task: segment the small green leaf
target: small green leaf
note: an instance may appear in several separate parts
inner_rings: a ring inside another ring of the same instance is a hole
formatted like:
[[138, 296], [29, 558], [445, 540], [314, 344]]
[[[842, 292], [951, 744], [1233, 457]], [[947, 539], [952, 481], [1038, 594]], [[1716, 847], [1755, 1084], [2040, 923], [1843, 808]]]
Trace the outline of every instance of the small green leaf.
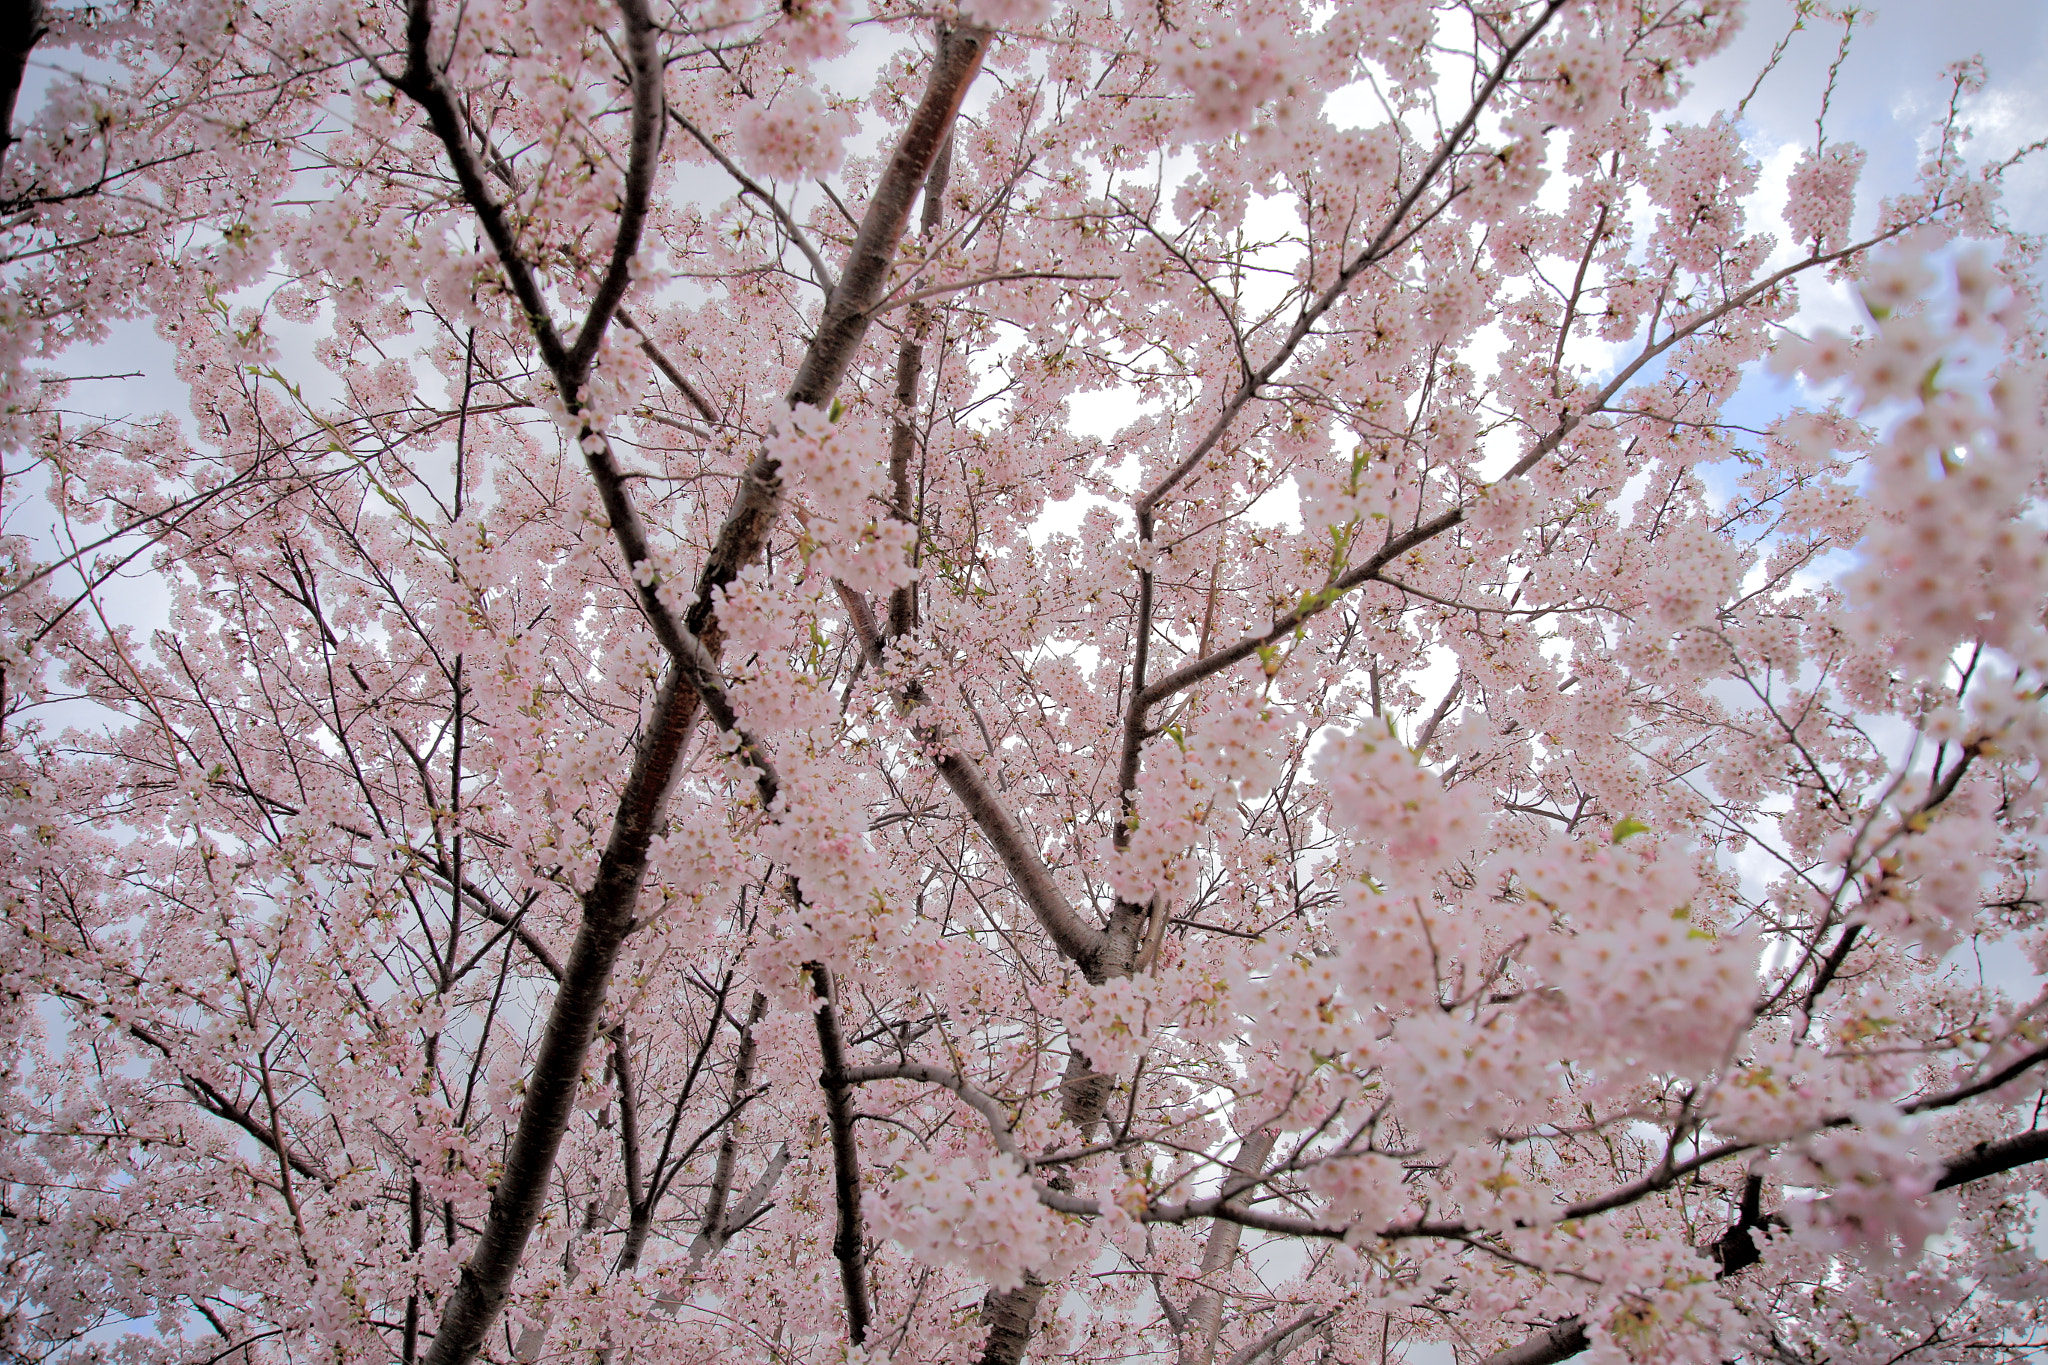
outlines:
[[1631, 836], [1649, 831], [1650, 826], [1630, 816], [1624, 818], [1614, 826], [1611, 836], [1611, 844], [1619, 845]]

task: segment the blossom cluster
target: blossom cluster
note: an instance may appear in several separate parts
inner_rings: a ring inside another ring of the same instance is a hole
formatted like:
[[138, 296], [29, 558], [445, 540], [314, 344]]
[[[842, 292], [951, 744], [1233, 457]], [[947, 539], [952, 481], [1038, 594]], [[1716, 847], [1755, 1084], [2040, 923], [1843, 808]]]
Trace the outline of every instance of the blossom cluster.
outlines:
[[850, 412], [834, 413], [801, 403], [780, 420], [764, 447], [766, 455], [793, 473], [796, 487], [814, 514], [812, 533], [821, 546], [821, 567], [826, 574], [864, 592], [885, 592], [911, 582], [915, 572], [909, 558], [915, 532], [906, 521], [885, 515], [881, 501], [881, 479], [886, 470], [886, 439], [871, 420]]
[[1814, 1134], [1781, 1160], [1786, 1182], [1827, 1191], [1825, 1196], [1793, 1205], [1793, 1214], [1802, 1233], [1819, 1244], [1862, 1248], [1886, 1259], [1901, 1252], [1909, 1258], [1917, 1256], [1925, 1241], [1946, 1227], [1952, 1214], [1947, 1200], [1933, 1196], [1935, 1174], [1919, 1150], [1913, 1125], [1888, 1105], [1861, 1104], [1851, 1113], [1852, 1124]]
[[[2041, 370], [2021, 360], [2008, 361], [1969, 383], [1972, 353], [1992, 344], [2015, 318], [2016, 294], [2000, 302], [2001, 278], [1981, 251], [1966, 251], [1954, 264], [1952, 297], [1920, 305], [1937, 278], [1924, 243], [1905, 242], [1880, 255], [1860, 288], [1873, 319], [1869, 333], [1857, 339], [1829, 330], [1780, 351], [1773, 362], [1816, 383], [1845, 382], [1860, 409], [1904, 405], [1870, 458], [1873, 518], [1861, 549], [1863, 565], [1846, 579], [1871, 628], [1900, 640], [1900, 660], [1920, 675], [1939, 668], [1961, 641], [1979, 638], [2036, 668], [2048, 661], [2048, 636], [2034, 607], [2048, 584], [2048, 546], [2024, 521], [2044, 443]], [[1961, 370], [1963, 383], [1944, 378]]]
[[[2002, 165], [1965, 136], [1980, 69], [1958, 68], [1909, 185], [1837, 136], [1773, 156], [1760, 106], [1680, 115], [1690, 71], [1735, 31], [1736, 0], [1513, 0], [1475, 12], [1426, 0], [964, 0], [932, 10], [841, 0], [433, 0], [404, 7], [227, 0], [53, 7], [0, 160], [0, 987], [4, 1352], [45, 1361], [384, 1361], [451, 1352], [480, 1292], [483, 1354], [563, 1360], [955, 1362], [1500, 1358], [1887, 1360], [2036, 1351], [2048, 1273], [2027, 1245], [2048, 1037], [2032, 971], [2048, 968], [2048, 555], [2038, 243], [2005, 218]], [[1856, 12], [1802, 4], [1790, 45]]]
[[746, 106], [733, 138], [747, 164], [773, 179], [790, 179], [827, 174], [837, 169], [843, 158], [843, 143], [856, 129], [856, 121], [848, 111], [833, 106], [815, 90], [802, 86], [783, 89], [772, 100]]
[[1040, 1207], [1027, 1176], [1007, 1157], [985, 1163], [963, 1156], [940, 1158], [919, 1150], [904, 1157], [886, 1187], [876, 1215], [877, 1232], [894, 1240], [922, 1262], [962, 1269], [999, 1290], [1016, 1287], [1026, 1273], [1043, 1267], [1056, 1242], [1052, 1217]]

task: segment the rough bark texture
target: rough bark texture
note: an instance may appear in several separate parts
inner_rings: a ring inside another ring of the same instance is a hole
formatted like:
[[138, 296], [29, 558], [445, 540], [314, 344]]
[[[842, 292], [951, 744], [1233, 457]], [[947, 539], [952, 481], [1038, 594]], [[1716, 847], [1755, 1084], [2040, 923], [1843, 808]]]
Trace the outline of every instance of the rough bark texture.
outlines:
[[[986, 1296], [982, 1315], [990, 1330], [981, 1365], [1018, 1365], [1029, 1339], [1035, 1314], [1049, 1286], [1029, 1275], [1020, 1287]], [[1091, 981], [1098, 982], [1131, 975], [1143, 938], [1148, 915], [1145, 908], [1118, 902], [1105, 929], [1091, 932], [1094, 938], [1082, 952], [1070, 951], [1055, 933], [1055, 940]], [[1100, 1126], [1107, 1103], [1115, 1088], [1114, 1077], [1096, 1070], [1083, 1054], [1072, 1051], [1061, 1084], [1063, 1117], [1088, 1137]]]
[[2006, 1139], [1979, 1143], [1945, 1163], [1943, 1173], [1933, 1186], [1937, 1192], [2003, 1173], [2048, 1158], [2048, 1130], [2037, 1130]]
[[[728, 1208], [740, 1137], [740, 1126], [736, 1121], [727, 1127], [720, 1141], [710, 1190], [707, 1195], [701, 1235], [710, 1240], [714, 1251], [722, 1247], [731, 1230], [728, 1220]], [[757, 990], [751, 999], [734, 1064], [730, 1105], [736, 1106], [751, 1084], [756, 1051], [755, 1028], [766, 1015], [767, 997]]]
[[[913, 305], [910, 323], [899, 346], [894, 391], [896, 410], [891, 429], [890, 462], [891, 516], [914, 526], [921, 512], [911, 486], [911, 459], [919, 446], [915, 418], [923, 359], [923, 339], [929, 323], [929, 311], [923, 304]], [[952, 142], [950, 135], [935, 160], [925, 182], [919, 235], [928, 244], [944, 221], [944, 190], [950, 177]], [[908, 635], [915, 627], [918, 615], [915, 582], [892, 590], [888, 615], [888, 634], [891, 639]]]
[[1035, 1275], [1027, 1274], [1022, 1285], [1009, 1290], [991, 1293], [984, 1299], [982, 1315], [990, 1330], [980, 1365], [1013, 1365], [1021, 1359], [1028, 1344], [1036, 1312], [1046, 1292], [1047, 1284]]

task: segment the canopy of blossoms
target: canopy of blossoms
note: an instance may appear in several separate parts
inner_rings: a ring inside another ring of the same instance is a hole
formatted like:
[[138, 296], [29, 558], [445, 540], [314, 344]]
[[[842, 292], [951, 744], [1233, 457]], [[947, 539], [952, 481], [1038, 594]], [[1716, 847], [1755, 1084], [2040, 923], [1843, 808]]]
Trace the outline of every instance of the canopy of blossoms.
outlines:
[[[1965, 154], [1973, 66], [1952, 70], [1916, 182], [1881, 198], [1824, 118], [1788, 177], [1769, 184], [1730, 111], [1681, 119], [1690, 71], [1736, 33], [1740, 0], [876, 0], [113, 0], [0, 15], [0, 769], [0, 1348], [10, 1360], [256, 1365], [296, 1362], [1084, 1362], [2014, 1362], [2048, 1345], [2037, 1234], [2048, 1035], [2042, 880], [2048, 569], [2038, 248], [2000, 208], [2007, 162]], [[188, 407], [85, 374], [166, 347]], [[1802, 2], [1795, 23], [1852, 26], [1855, 16]], [[1825, 84], [1772, 58], [1757, 80]]]

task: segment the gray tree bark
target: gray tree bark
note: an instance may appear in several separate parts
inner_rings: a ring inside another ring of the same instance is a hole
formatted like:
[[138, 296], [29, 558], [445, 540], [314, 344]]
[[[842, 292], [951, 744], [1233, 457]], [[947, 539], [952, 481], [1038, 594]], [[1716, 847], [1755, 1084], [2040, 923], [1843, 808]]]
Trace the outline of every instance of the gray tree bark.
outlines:
[[[1218, 1280], [1230, 1270], [1241, 1240], [1242, 1225], [1221, 1220], [1213, 1223], [1199, 1272], [1204, 1286], [1188, 1307], [1178, 1355], [1179, 1365], [1212, 1365], [1220, 1333], [1223, 1298]], [[1232, 1166], [1233, 1175], [1249, 1180], [1258, 1178], [1279, 1136], [1275, 1129], [1262, 1128], [1244, 1137]]]

